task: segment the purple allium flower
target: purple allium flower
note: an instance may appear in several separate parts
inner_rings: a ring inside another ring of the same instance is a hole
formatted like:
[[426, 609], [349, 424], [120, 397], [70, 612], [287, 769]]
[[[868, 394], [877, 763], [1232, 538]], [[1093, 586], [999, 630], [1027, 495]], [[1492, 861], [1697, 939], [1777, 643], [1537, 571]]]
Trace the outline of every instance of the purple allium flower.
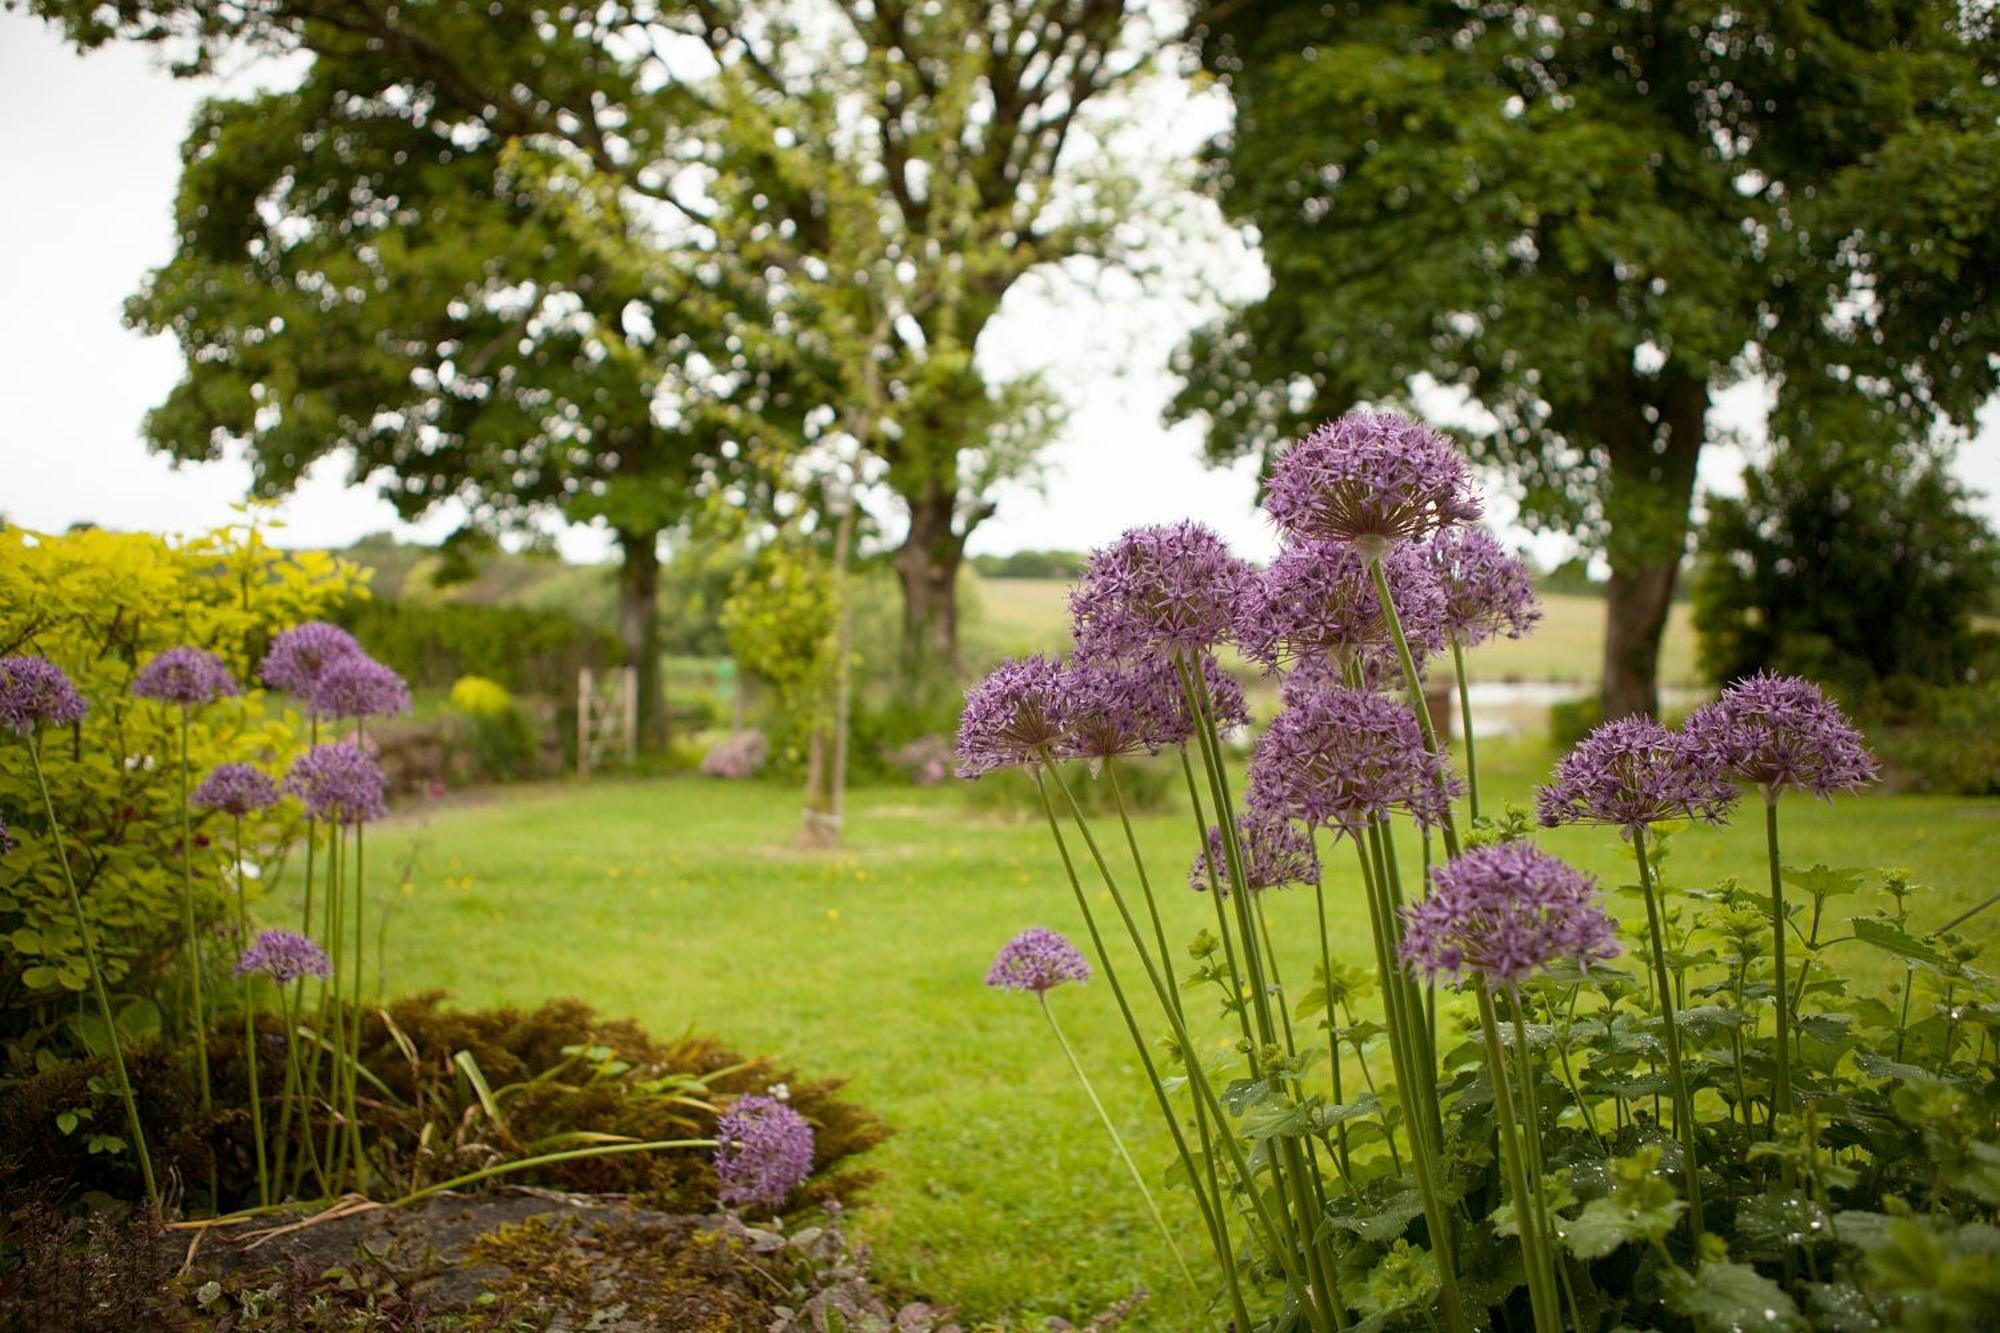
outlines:
[[1723, 779], [1716, 759], [1698, 753], [1683, 736], [1644, 716], [1630, 716], [1601, 724], [1558, 763], [1552, 783], [1538, 789], [1536, 799], [1539, 822], [1548, 828], [1573, 822], [1615, 825], [1629, 838], [1635, 830], [1654, 823], [1683, 819], [1720, 823], [1737, 794]]
[[194, 805], [238, 816], [243, 816], [276, 804], [280, 798], [278, 787], [268, 775], [253, 765], [242, 763], [224, 763], [212, 770], [193, 791], [191, 800]]
[[0, 724], [26, 735], [42, 723], [66, 725], [80, 721], [89, 708], [61, 668], [41, 657], [17, 655], [0, 658]]
[[4, 816], [0, 816], [0, 854], [4, 854], [13, 850], [16, 845]]
[[1255, 577], [1251, 566], [1231, 553], [1219, 535], [1201, 524], [1187, 522], [1129, 530], [1113, 543], [1092, 553], [1070, 598], [1077, 655], [1088, 660], [1202, 653], [1229, 638], [1238, 603], [1248, 592]]
[[[1250, 725], [1252, 719], [1242, 685], [1209, 654], [1199, 657], [1199, 671], [1207, 692], [1217, 732], [1222, 735]], [[1159, 729], [1157, 739], [1161, 748], [1185, 744], [1195, 736], [1195, 717], [1171, 663], [1160, 664], [1175, 686], [1165, 697], [1168, 706], [1154, 720]]]
[[302, 698], [309, 695], [320, 674], [329, 663], [344, 657], [361, 655], [363, 650], [351, 634], [337, 626], [323, 622], [306, 622], [288, 629], [277, 636], [260, 667], [261, 678], [268, 684]]
[[407, 711], [410, 706], [409, 692], [404, 680], [395, 672], [361, 652], [328, 661], [319, 672], [306, 696], [309, 707], [319, 716], [339, 718], [386, 717]]
[[716, 1167], [722, 1204], [732, 1208], [761, 1204], [776, 1210], [811, 1173], [814, 1153], [814, 1132], [804, 1117], [788, 1105], [764, 1095], [742, 1095], [717, 1121]]
[[1055, 748], [1060, 757], [1096, 761], [1144, 752], [1158, 752], [1164, 720], [1185, 712], [1180, 687], [1170, 663], [1155, 659], [1130, 665], [1112, 660], [1073, 663], [1060, 672], [1056, 710], [1061, 736]]
[[1476, 521], [1483, 510], [1465, 461], [1445, 437], [1400, 414], [1357, 411], [1325, 424], [1287, 450], [1273, 465], [1264, 508], [1291, 540], [1361, 545], [1365, 554], [1375, 554], [1402, 542], [1421, 540], [1445, 525]]
[[240, 693], [240, 687], [221, 659], [207, 650], [191, 646], [182, 646], [165, 650], [154, 657], [135, 676], [131, 688], [135, 696], [177, 705], [183, 708], [195, 708]]
[[1762, 672], [1727, 687], [1716, 701], [1696, 711], [1682, 728], [1688, 743], [1698, 755], [1730, 778], [1756, 785], [1773, 800], [1782, 789], [1806, 790], [1826, 800], [1840, 790], [1857, 790], [1879, 780], [1879, 765], [1841, 709], [1809, 681]]
[[1248, 804], [1252, 810], [1304, 821], [1309, 828], [1332, 824], [1349, 834], [1358, 834], [1371, 819], [1401, 809], [1428, 826], [1442, 821], [1456, 788], [1438, 757], [1426, 750], [1418, 720], [1407, 704], [1386, 696], [1332, 685], [1324, 689], [1295, 691], [1257, 746], [1249, 767]]
[[1062, 667], [1044, 656], [1035, 655], [1002, 663], [968, 692], [957, 735], [958, 774], [971, 780], [1001, 768], [1022, 765], [1033, 766], [1044, 761], [1044, 750], [1061, 742]]
[[263, 973], [282, 985], [306, 976], [323, 978], [332, 975], [332, 965], [321, 947], [307, 936], [285, 929], [268, 929], [259, 933], [242, 954], [235, 968], [235, 976], [243, 977], [256, 973]]
[[[1321, 873], [1313, 835], [1284, 817], [1254, 811], [1237, 816], [1236, 826], [1247, 886], [1252, 891], [1296, 885], [1319, 885]], [[1198, 854], [1189, 873], [1189, 888], [1206, 892], [1212, 880], [1224, 895], [1230, 890], [1227, 854], [1220, 826], [1208, 829], [1206, 848]]]
[[350, 741], [315, 746], [294, 763], [284, 783], [284, 790], [301, 798], [312, 818], [351, 825], [382, 817], [386, 812], [385, 779], [376, 762]]
[[1615, 925], [1600, 906], [1593, 879], [1526, 842], [1515, 842], [1478, 847], [1432, 871], [1433, 890], [1421, 901], [1403, 908], [1402, 962], [1434, 980], [1442, 973], [1460, 979], [1468, 972], [1483, 975], [1491, 988], [1514, 991], [1525, 978], [1557, 961], [1572, 960], [1585, 967], [1618, 955]]
[[[1317, 541], [1292, 545], [1279, 554], [1245, 598], [1236, 626], [1236, 637], [1245, 655], [1273, 669], [1291, 661], [1318, 661], [1341, 667], [1358, 655], [1391, 647], [1393, 640], [1368, 563], [1357, 549]], [[1417, 660], [1444, 650], [1445, 597], [1432, 565], [1419, 548], [1395, 548], [1384, 559], [1384, 569], [1407, 640]]]
[[1525, 636], [1543, 616], [1527, 562], [1506, 552], [1495, 537], [1483, 527], [1459, 526], [1444, 528], [1420, 549], [1436, 572], [1444, 597], [1443, 629], [1449, 641], [1468, 649], [1499, 633], [1515, 639]]
[[1000, 949], [986, 977], [987, 986], [1029, 993], [1041, 994], [1067, 982], [1085, 983], [1093, 971], [1080, 951], [1061, 933], [1042, 927], [1031, 927], [1020, 932]]

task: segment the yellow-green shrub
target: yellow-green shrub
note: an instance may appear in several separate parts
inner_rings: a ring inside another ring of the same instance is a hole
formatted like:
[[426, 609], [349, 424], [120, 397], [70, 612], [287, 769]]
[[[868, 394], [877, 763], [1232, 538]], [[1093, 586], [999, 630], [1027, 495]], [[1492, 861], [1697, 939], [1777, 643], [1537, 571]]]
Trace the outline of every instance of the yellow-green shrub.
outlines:
[[[328, 616], [341, 602], [363, 593], [364, 571], [329, 554], [274, 549], [251, 514], [243, 523], [185, 540], [88, 530], [59, 535], [0, 529], [0, 654], [36, 654], [61, 665], [91, 706], [82, 724], [42, 734], [43, 755], [53, 797], [112, 990], [145, 997], [172, 963], [180, 936], [178, 710], [130, 696], [134, 672], [161, 649], [196, 644], [222, 656], [245, 689], [196, 714], [188, 742], [195, 781], [217, 762], [249, 761], [280, 775], [305, 742], [305, 729], [291, 701], [266, 694], [252, 672], [274, 635], [295, 623]], [[14, 1062], [24, 1061], [88, 983], [84, 959], [24, 742], [0, 735], [0, 809], [19, 843], [0, 863], [0, 1027]], [[206, 926], [233, 920], [233, 888], [228, 879], [233, 833], [226, 819], [196, 812], [194, 852], [198, 909]], [[288, 802], [244, 831], [254, 846], [279, 847], [295, 832], [296, 806]]]
[[493, 717], [507, 712], [513, 705], [512, 696], [504, 686], [487, 678], [467, 674], [455, 682], [449, 694], [449, 703], [454, 710], [468, 717], [477, 718]]

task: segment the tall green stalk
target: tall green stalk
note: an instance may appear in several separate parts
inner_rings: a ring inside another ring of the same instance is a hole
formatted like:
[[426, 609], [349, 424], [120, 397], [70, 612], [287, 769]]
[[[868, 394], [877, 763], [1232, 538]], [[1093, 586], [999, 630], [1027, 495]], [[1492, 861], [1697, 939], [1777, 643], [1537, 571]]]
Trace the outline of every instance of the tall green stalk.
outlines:
[[1138, 1190], [1149, 1213], [1155, 1222], [1189, 1290], [1199, 1306], [1205, 1304], [1205, 1299], [1187, 1264], [1186, 1260], [1141, 1172], [1095, 1090], [1093, 1085], [1049, 1005], [1046, 992], [1038, 992], [1037, 999], [1052, 1031]]
[[1468, 806], [1470, 819], [1476, 823], [1481, 816], [1476, 746], [1469, 695], [1469, 685], [1463, 646], [1454, 639], [1452, 647], [1466, 759]]
[[366, 1160], [363, 1150], [358, 1109], [358, 1089], [363, 1007], [363, 989], [365, 934], [365, 868], [364, 823], [357, 820], [354, 832], [354, 947], [352, 962], [352, 994], [351, 1031], [347, 1046], [351, 1066], [347, 1080], [347, 1130], [350, 1156], [354, 1171], [354, 1185], [357, 1190], [364, 1188]]
[[1662, 915], [1647, 852], [1647, 831], [1643, 824], [1633, 828], [1633, 844], [1646, 908], [1656, 991], [1661, 1010], [1674, 1107], [1676, 1129], [1685, 1153], [1690, 1225], [1697, 1242], [1705, 1230], [1700, 1189], [1700, 1171], [1692, 1103], [1683, 1068], [1672, 981], [1667, 968]]
[[1545, 1283], [1551, 1292], [1556, 1290], [1560, 1256], [1556, 1251], [1553, 1226], [1541, 1185], [1547, 1173], [1542, 1142], [1542, 1125], [1536, 1089], [1537, 1068], [1528, 1040], [1525, 1015], [1518, 993], [1510, 989], [1508, 995], [1514, 1039], [1514, 1064], [1520, 1087], [1524, 1147], [1528, 1177], [1535, 1186], [1530, 1195], [1537, 1237], [1545, 1267]]
[[157, 1210], [161, 1199], [135, 1098], [122, 1051], [122, 1044], [91, 927], [75, 880], [41, 760], [39, 733], [32, 730], [28, 735], [27, 744], [61, 870], [80, 934], [100, 1016], [105, 1028], [117, 1083], [149, 1203]]
[[179, 752], [183, 923], [187, 949], [200, 1110], [206, 1115], [212, 1108], [212, 1093], [207, 1046], [208, 1031], [205, 1019], [203, 988], [203, 964], [194, 906], [190, 805], [189, 710], [183, 705], [180, 710], [180, 739]]
[[[242, 979], [245, 1022], [245, 1056], [255, 1155], [259, 1186], [259, 1206], [267, 1206], [272, 1202], [256, 1048], [257, 1042], [254, 974], [246, 974]], [[244, 874], [242, 818], [239, 814], [234, 820], [236, 880], [239, 932], [242, 947], [248, 948], [250, 940]]]
[[1559, 1299], [1548, 1282], [1536, 1200], [1540, 1183], [1528, 1180], [1519, 1130], [1514, 1118], [1514, 1096], [1509, 1085], [1499, 1031], [1491, 996], [1482, 979], [1476, 979], [1475, 986], [1504, 1163], [1515, 1202], [1515, 1215], [1537, 1333], [1561, 1333], [1562, 1321]]
[[1786, 957], [1786, 935], [1788, 928], [1781, 870], [1778, 824], [1778, 796], [1774, 787], [1765, 793], [1765, 822], [1768, 868], [1773, 919], [1773, 937], [1777, 1034], [1775, 1053], [1774, 1124], [1776, 1114], [1790, 1114], [1794, 1108], [1790, 1064], [1792, 1025]]
[[[1439, 739], [1429, 713], [1416, 663], [1396, 607], [1383, 563], [1382, 552], [1370, 556], [1370, 567], [1385, 621], [1395, 646], [1412, 707], [1418, 719], [1426, 747], [1432, 754], [1441, 754]], [[1461, 850], [1450, 805], [1447, 801], [1443, 806], [1441, 825], [1447, 860], [1456, 858]]]

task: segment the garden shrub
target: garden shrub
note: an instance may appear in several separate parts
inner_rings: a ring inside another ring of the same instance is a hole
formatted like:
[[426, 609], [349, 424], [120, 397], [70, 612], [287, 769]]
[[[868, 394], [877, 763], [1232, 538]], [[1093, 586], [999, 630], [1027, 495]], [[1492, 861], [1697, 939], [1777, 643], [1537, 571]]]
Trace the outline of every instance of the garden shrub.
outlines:
[[560, 611], [451, 601], [421, 602], [374, 599], [344, 605], [336, 618], [380, 659], [419, 688], [446, 689], [463, 676], [474, 675], [491, 679], [511, 691], [562, 700], [575, 697], [578, 672], [585, 667], [601, 671], [622, 657], [613, 634], [587, 625]]
[[2000, 795], [2000, 679], [1951, 687], [1927, 687], [1917, 691], [1912, 706], [1899, 710], [1884, 707], [1877, 715], [1884, 718], [1884, 726], [1877, 732], [1882, 753], [1904, 783], [1915, 790], [1989, 796]]
[[769, 747], [762, 732], [751, 729], [721, 741], [708, 750], [700, 759], [699, 770], [703, 776], [731, 780], [743, 780], [756, 776], [763, 767], [769, 755]]
[[[1176, 759], [1157, 757], [1121, 761], [1118, 765], [1119, 793], [1132, 813], [1153, 813], [1176, 808], [1185, 803], [1185, 778]], [[1013, 774], [966, 786], [962, 790], [966, 805], [975, 812], [1022, 820], [1044, 818], [1042, 802], [1032, 782]], [[1079, 761], [1060, 765], [1063, 780], [1087, 814], [1116, 816], [1116, 805], [1108, 783], [1094, 780], [1089, 764]]]
[[[278, 632], [362, 595], [366, 576], [356, 566], [323, 553], [283, 551], [269, 545], [254, 519], [185, 541], [93, 530], [54, 535], [0, 529], [0, 650], [44, 657], [61, 667], [92, 705], [81, 723], [42, 737], [53, 802], [61, 814], [110, 985], [128, 998], [154, 996], [180, 949], [180, 866], [179, 711], [130, 694], [137, 669], [166, 648], [192, 643], [217, 654], [244, 685], [245, 692], [196, 716], [189, 732], [189, 755], [198, 774], [223, 761], [247, 761], [277, 773], [304, 747], [298, 715], [256, 686], [253, 668]], [[0, 903], [0, 1027], [11, 1066], [26, 1066], [88, 983], [82, 949], [24, 744], [0, 742], [0, 811], [18, 845], [5, 856]], [[223, 821], [198, 815], [194, 856], [196, 908], [203, 928], [225, 921]], [[283, 845], [296, 833], [296, 809], [252, 820], [247, 835], [259, 845]]]
[[467, 675], [455, 682], [449, 696], [450, 705], [461, 721], [461, 732], [470, 765], [476, 776], [489, 781], [503, 781], [527, 776], [533, 771], [539, 748], [532, 719], [503, 685], [484, 677]]

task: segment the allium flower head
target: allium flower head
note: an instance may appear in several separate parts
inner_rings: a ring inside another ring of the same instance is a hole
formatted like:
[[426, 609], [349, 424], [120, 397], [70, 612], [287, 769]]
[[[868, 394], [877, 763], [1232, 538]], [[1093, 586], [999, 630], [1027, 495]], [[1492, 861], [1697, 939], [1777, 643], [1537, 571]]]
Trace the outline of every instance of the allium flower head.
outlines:
[[1372, 818], [1403, 809], [1427, 826], [1442, 821], [1456, 788], [1437, 757], [1426, 750], [1418, 720], [1406, 703], [1385, 696], [1339, 686], [1295, 691], [1260, 741], [1249, 765], [1248, 805], [1255, 811], [1301, 820], [1309, 827], [1331, 825], [1357, 835]]
[[[1290, 662], [1323, 662], [1339, 667], [1362, 655], [1391, 649], [1392, 637], [1368, 563], [1355, 547], [1305, 541], [1287, 548], [1276, 557], [1245, 599], [1237, 621], [1236, 637], [1245, 655], [1273, 669]], [[1385, 556], [1384, 565], [1399, 619], [1417, 660], [1444, 650], [1444, 594], [1431, 564], [1417, 547], [1398, 547]]]
[[1783, 789], [1806, 790], [1826, 800], [1840, 790], [1857, 790], [1879, 780], [1879, 764], [1864, 744], [1863, 737], [1834, 702], [1826, 698], [1817, 686], [1803, 679], [1761, 673], [1727, 687], [1716, 701], [1696, 711], [1683, 728], [1689, 746], [1726, 776], [1761, 787], [1772, 800]]
[[319, 945], [305, 935], [282, 929], [269, 929], [259, 933], [241, 955], [235, 969], [235, 976], [243, 977], [260, 972], [281, 985], [309, 976], [324, 978], [332, 974], [331, 963]]
[[277, 635], [260, 668], [260, 674], [265, 683], [302, 698], [308, 696], [320, 674], [329, 663], [344, 657], [361, 655], [363, 650], [351, 634], [337, 626], [323, 622], [305, 622]]
[[1136, 528], [1091, 554], [1079, 583], [1069, 593], [1077, 655], [1088, 660], [1202, 653], [1229, 637], [1238, 602], [1248, 593], [1255, 574], [1211, 529], [1188, 520], [1170, 525]]
[[1468, 649], [1498, 634], [1517, 639], [1526, 635], [1543, 616], [1528, 565], [1518, 557], [1508, 554], [1488, 530], [1475, 526], [1454, 526], [1439, 531], [1420, 549], [1436, 573], [1443, 595], [1443, 630], [1449, 641]]
[[205, 705], [218, 699], [240, 693], [240, 687], [221, 659], [209, 651], [194, 646], [182, 646], [165, 650], [154, 657], [137, 673], [131, 686], [135, 696], [191, 708]]
[[1451, 524], [1477, 521], [1482, 511], [1466, 461], [1443, 436], [1400, 414], [1357, 411], [1325, 424], [1287, 450], [1274, 464], [1264, 507], [1290, 540], [1361, 544], [1365, 552], [1379, 552], [1406, 541], [1418, 541]]
[[1062, 741], [1061, 717], [1063, 673], [1058, 663], [1040, 655], [1004, 662], [968, 692], [957, 735], [958, 774], [971, 780], [1001, 768], [1043, 763], [1043, 750]]
[[1403, 908], [1402, 962], [1434, 980], [1442, 973], [1457, 978], [1476, 972], [1495, 990], [1514, 991], [1523, 980], [1559, 961], [1572, 960], [1583, 966], [1615, 957], [1619, 951], [1614, 924], [1601, 907], [1591, 878], [1528, 843], [1516, 842], [1478, 847], [1432, 871], [1433, 890], [1421, 901]]
[[1061, 933], [1041, 927], [1030, 927], [1012, 938], [998, 952], [986, 978], [987, 986], [1029, 993], [1041, 994], [1067, 982], [1085, 983], [1093, 972], [1082, 953]]
[[1144, 752], [1155, 753], [1160, 747], [1161, 719], [1171, 716], [1180, 692], [1170, 663], [1148, 662], [1128, 664], [1108, 660], [1073, 663], [1061, 671], [1057, 711], [1062, 736], [1055, 749], [1061, 757], [1096, 761]]
[[1682, 734], [1672, 732], [1648, 717], [1632, 716], [1601, 724], [1559, 762], [1552, 782], [1536, 791], [1539, 823], [1549, 827], [1570, 823], [1592, 823], [1618, 826], [1627, 837], [1648, 824], [1684, 819], [1721, 823], [1737, 793], [1723, 780], [1717, 761], [1696, 751]]
[[278, 787], [261, 769], [247, 763], [225, 763], [214, 768], [192, 792], [191, 801], [196, 806], [241, 816], [276, 805], [280, 798]]
[[[1243, 688], [1211, 655], [1204, 654], [1198, 660], [1197, 669], [1207, 694], [1215, 729], [1222, 735], [1250, 725], [1252, 719]], [[1156, 663], [1147, 665], [1146, 671], [1161, 671], [1172, 684], [1172, 689], [1161, 695], [1166, 705], [1152, 721], [1158, 727], [1157, 740], [1160, 748], [1182, 745], [1193, 739], [1196, 733], [1196, 720], [1172, 663]]]
[[811, 1173], [814, 1153], [814, 1133], [807, 1120], [791, 1107], [766, 1095], [742, 1095], [717, 1121], [716, 1167], [722, 1204], [732, 1208], [756, 1205], [777, 1209]]
[[385, 779], [379, 767], [359, 746], [347, 741], [317, 745], [296, 761], [285, 780], [284, 790], [301, 798], [312, 818], [351, 825], [379, 818], [386, 814]]
[[396, 672], [364, 654], [356, 653], [329, 661], [318, 673], [305, 697], [313, 712], [323, 717], [346, 718], [385, 717], [408, 711], [411, 698], [406, 684]]
[[[1238, 816], [1236, 826], [1247, 886], [1252, 891], [1296, 885], [1319, 885], [1321, 872], [1313, 836], [1287, 818], [1254, 810]], [[1226, 895], [1232, 882], [1221, 827], [1210, 826], [1204, 851], [1198, 854], [1189, 873], [1189, 886], [1196, 891], [1206, 891], [1212, 882]]]
[[87, 711], [88, 706], [61, 668], [41, 657], [18, 655], [0, 658], [0, 725], [25, 734], [45, 723], [68, 725], [80, 721]]

